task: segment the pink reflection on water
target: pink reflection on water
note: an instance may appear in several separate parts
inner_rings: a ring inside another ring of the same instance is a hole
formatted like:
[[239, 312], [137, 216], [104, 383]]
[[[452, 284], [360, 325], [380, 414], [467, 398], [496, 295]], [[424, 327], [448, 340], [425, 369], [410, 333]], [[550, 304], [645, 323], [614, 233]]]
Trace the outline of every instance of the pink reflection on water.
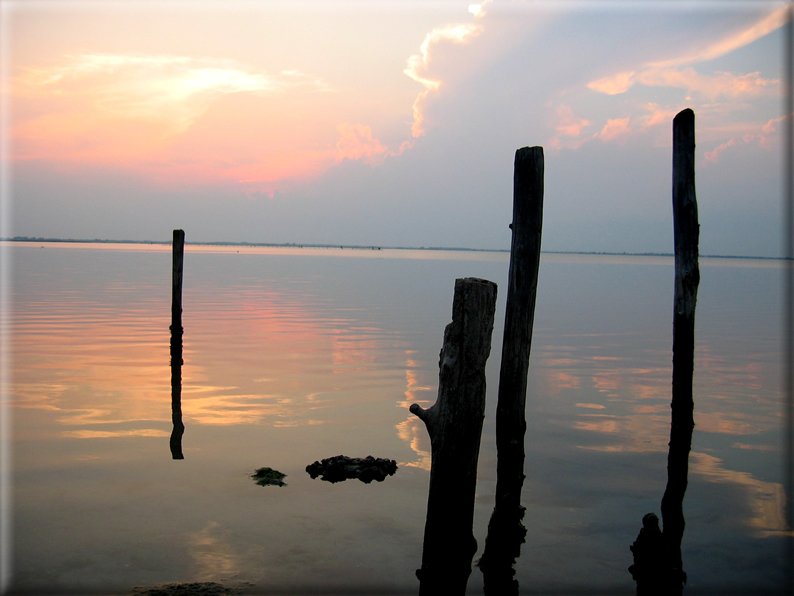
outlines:
[[785, 493], [782, 484], [759, 480], [749, 473], [725, 469], [721, 459], [708, 454], [692, 451], [690, 455], [690, 472], [701, 476], [710, 482], [717, 483], [730, 483], [739, 486], [746, 491], [747, 503], [751, 512], [744, 522], [753, 528], [759, 537], [793, 532], [787, 526], [785, 518]]
[[[670, 353], [642, 349], [622, 355], [621, 337], [611, 333], [600, 336], [593, 334], [576, 336], [578, 343], [550, 346], [538, 353], [531, 373], [542, 394], [554, 399], [546, 405], [567, 418], [572, 429], [604, 435], [599, 444], [581, 444], [582, 448], [603, 451], [668, 451], [672, 369]], [[779, 394], [770, 388], [770, 375], [774, 373], [761, 354], [753, 361], [726, 357], [721, 346], [713, 346], [701, 340], [696, 349], [695, 378], [695, 412], [696, 432], [738, 435], [751, 435], [773, 431], [781, 426]], [[633, 340], [627, 336], [623, 342], [629, 346]]]
[[[267, 424], [280, 427], [325, 424], [330, 404], [378, 397], [362, 397], [373, 384], [383, 384], [376, 376], [384, 350], [397, 341], [377, 327], [357, 321], [355, 312], [331, 317], [308, 297], [289, 295], [260, 288], [241, 288], [239, 292], [196, 288], [185, 294], [185, 341], [182, 396], [183, 417], [185, 424], [218, 425]], [[15, 424], [17, 439], [58, 435], [66, 438], [161, 437], [170, 425], [169, 312], [167, 298], [152, 299], [148, 289], [117, 284], [93, 301], [77, 292], [61, 294], [56, 302], [45, 296], [28, 296], [18, 302], [13, 323], [14, 379], [11, 402], [15, 408], [49, 413], [34, 424]]]

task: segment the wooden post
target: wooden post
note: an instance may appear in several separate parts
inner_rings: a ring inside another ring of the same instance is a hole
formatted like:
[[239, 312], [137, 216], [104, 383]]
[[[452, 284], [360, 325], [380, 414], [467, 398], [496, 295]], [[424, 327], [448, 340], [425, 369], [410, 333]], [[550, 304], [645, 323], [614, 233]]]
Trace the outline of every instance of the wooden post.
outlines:
[[544, 184], [544, 157], [542, 147], [526, 147], [516, 151], [514, 170], [513, 213], [511, 255], [496, 418], [497, 478], [495, 505], [489, 524], [484, 553], [478, 564], [484, 575], [485, 594], [518, 594], [518, 585], [514, 578], [513, 564], [520, 553], [520, 546], [524, 541], [526, 530], [521, 522], [525, 513], [520, 501], [524, 478], [524, 440], [526, 428], [525, 412], [527, 381], [540, 257]]
[[183, 362], [183, 356], [182, 298], [183, 264], [185, 234], [183, 230], [173, 230], [173, 239], [172, 293], [170, 354], [171, 358], [171, 397], [173, 430], [170, 439], [170, 448], [173, 459], [184, 459], [181, 441], [184, 431], [181, 407], [181, 369]]
[[426, 522], [423, 545], [422, 568], [416, 571], [420, 582], [420, 594], [464, 595], [471, 570], [471, 561], [477, 547], [472, 529], [478, 458], [485, 407], [486, 378], [485, 365], [490, 352], [497, 288], [496, 283], [474, 278], [456, 279], [451, 323], [446, 327], [439, 363], [439, 389], [436, 403], [426, 410], [414, 403], [409, 409], [425, 423], [431, 442], [432, 458]]
[[673, 343], [672, 414], [668, 461], [668, 481], [661, 505], [663, 532], [673, 568], [682, 572], [681, 543], [684, 531], [683, 501], [688, 481], [688, 462], [694, 425], [693, 412], [693, 388], [695, 311], [699, 277], [698, 254], [699, 227], [695, 185], [695, 115], [691, 109], [685, 109], [673, 119], [673, 206], [675, 261], [675, 277]]

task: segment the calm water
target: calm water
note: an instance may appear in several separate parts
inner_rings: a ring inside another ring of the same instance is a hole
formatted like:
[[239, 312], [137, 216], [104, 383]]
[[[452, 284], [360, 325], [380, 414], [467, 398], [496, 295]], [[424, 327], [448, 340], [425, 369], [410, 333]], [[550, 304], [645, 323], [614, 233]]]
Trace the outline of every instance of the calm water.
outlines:
[[[95, 591], [125, 593], [133, 586], [175, 581], [251, 582], [259, 589], [387, 590], [417, 593], [429, 473], [429, 441], [423, 425], [407, 411], [410, 403], [434, 403], [443, 330], [450, 319], [455, 277], [483, 277], [500, 285], [488, 378], [487, 412], [482, 439], [474, 531], [482, 552], [495, 489], [494, 417], [508, 262], [506, 253], [186, 247], [184, 279], [183, 460], [172, 460], [168, 440], [171, 430], [169, 349], [171, 246], [27, 244], [6, 245], [13, 258], [11, 401], [13, 417], [13, 588], [39, 593]], [[523, 495], [528, 535], [515, 569], [522, 591], [634, 594], [629, 546], [636, 538], [644, 513], [659, 512], [665, 485], [671, 378], [673, 262], [672, 258], [542, 255], [527, 399], [526, 479]], [[781, 264], [773, 261], [702, 259], [696, 330], [695, 427], [684, 511], [687, 523], [682, 546], [688, 593], [782, 588], [784, 533], [781, 442]], [[381, 483], [328, 483], [310, 479], [303, 469], [313, 461], [339, 454], [397, 459], [399, 471]], [[258, 487], [248, 476], [263, 465], [287, 474], [285, 487]], [[468, 583], [471, 593], [482, 593], [482, 574], [475, 568]]]

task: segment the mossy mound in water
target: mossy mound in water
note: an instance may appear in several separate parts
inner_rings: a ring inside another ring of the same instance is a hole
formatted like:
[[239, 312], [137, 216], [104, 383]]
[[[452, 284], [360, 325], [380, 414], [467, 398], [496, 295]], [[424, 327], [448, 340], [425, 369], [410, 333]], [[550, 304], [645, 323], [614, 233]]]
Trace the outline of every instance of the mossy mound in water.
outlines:
[[132, 596], [217, 596], [238, 595], [243, 592], [239, 589], [226, 587], [220, 584], [213, 582], [193, 582], [191, 583], [169, 583], [148, 587], [136, 587], [132, 589]]
[[347, 479], [357, 478], [365, 483], [370, 483], [373, 479], [381, 483], [387, 475], [393, 475], [397, 469], [396, 461], [368, 456], [364, 458], [351, 458], [347, 456], [340, 455], [318, 461], [307, 466], [306, 470], [313, 479], [320, 475], [322, 480], [333, 483], [343, 481]]
[[276, 470], [274, 470], [268, 467], [258, 468], [251, 476], [259, 486], [265, 486], [271, 485], [280, 486], [286, 486], [286, 482], [282, 482], [286, 475]]

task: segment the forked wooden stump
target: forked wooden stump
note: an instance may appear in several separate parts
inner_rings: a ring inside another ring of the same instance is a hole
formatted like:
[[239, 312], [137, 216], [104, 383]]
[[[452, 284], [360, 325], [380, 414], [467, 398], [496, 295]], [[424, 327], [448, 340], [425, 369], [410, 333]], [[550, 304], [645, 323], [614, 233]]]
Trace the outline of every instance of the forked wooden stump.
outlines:
[[421, 569], [416, 571], [420, 581], [420, 595], [435, 594], [464, 594], [477, 546], [472, 530], [478, 458], [485, 407], [486, 378], [485, 367], [490, 351], [497, 290], [496, 283], [474, 278], [456, 279], [452, 321], [445, 329], [439, 364], [439, 388], [437, 402], [427, 410], [414, 403], [409, 409], [425, 423], [431, 442], [432, 459]]

